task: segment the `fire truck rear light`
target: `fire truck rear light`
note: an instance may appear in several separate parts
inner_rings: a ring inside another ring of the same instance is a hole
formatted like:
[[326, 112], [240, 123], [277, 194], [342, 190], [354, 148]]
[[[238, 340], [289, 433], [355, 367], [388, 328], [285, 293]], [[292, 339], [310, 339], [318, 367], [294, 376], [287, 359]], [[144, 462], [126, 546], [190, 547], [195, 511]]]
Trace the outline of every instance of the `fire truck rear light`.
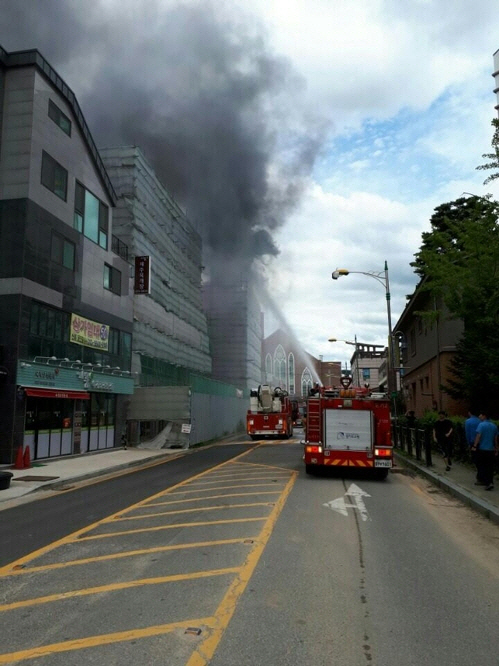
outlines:
[[322, 447], [317, 445], [307, 445], [306, 448], [306, 452], [309, 453], [321, 454], [322, 452]]
[[250, 425], [254, 425], [254, 420], [252, 419], [250, 419], [249, 422]]
[[375, 448], [375, 456], [385, 457], [389, 456], [390, 458], [392, 455], [392, 449], [390, 448]]

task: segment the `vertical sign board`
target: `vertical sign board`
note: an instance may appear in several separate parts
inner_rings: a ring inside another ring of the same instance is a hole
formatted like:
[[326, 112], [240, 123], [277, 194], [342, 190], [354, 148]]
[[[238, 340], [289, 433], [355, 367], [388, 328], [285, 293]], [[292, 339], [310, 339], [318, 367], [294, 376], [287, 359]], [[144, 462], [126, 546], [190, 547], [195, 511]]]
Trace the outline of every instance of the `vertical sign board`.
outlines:
[[151, 267], [150, 256], [135, 256], [135, 269], [134, 292], [136, 294], [151, 294]]

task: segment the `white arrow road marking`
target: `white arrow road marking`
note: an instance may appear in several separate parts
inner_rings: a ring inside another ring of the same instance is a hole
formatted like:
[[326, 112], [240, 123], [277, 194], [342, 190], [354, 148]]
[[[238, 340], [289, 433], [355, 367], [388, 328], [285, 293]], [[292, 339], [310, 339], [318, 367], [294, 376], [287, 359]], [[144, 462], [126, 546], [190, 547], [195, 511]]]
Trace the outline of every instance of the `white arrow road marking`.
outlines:
[[[344, 496], [323, 504], [324, 506], [333, 510], [345, 516], [349, 515], [347, 509], [350, 508], [357, 509], [359, 512], [363, 521], [371, 520], [364, 503], [363, 497], [372, 497], [368, 493], [364, 491], [355, 484], [351, 484]], [[353, 503], [348, 503], [345, 501], [345, 497], [352, 498]]]
[[344, 497], [341, 497], [324, 504], [322, 505], [329, 508], [345, 516], [349, 516], [348, 515], [347, 507], [351, 507], [354, 506], [350, 504], [346, 505]]

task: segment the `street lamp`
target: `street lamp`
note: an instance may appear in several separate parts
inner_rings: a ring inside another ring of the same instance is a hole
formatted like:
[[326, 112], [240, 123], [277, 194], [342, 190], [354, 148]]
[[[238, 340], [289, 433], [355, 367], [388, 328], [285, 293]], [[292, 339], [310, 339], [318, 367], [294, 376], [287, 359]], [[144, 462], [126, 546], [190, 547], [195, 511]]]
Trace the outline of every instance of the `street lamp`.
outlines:
[[396, 384], [394, 380], [394, 349], [391, 318], [391, 299], [389, 283], [389, 278], [387, 261], [385, 260], [384, 270], [379, 272], [373, 271], [363, 272], [365, 271], [351, 271], [347, 269], [343, 269], [337, 268], [332, 274], [332, 279], [335, 280], [342, 276], [346, 276], [350, 274], [362, 274], [373, 278], [385, 287], [387, 308], [389, 349], [388, 356], [388, 387], [390, 395], [396, 388]]

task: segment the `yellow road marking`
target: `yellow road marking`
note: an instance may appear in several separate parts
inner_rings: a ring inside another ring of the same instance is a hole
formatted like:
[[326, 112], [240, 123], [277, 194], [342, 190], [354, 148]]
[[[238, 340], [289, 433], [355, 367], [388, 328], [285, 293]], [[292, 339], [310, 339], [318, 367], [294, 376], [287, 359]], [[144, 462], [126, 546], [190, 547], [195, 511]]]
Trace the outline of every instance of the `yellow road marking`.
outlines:
[[158, 526], [146, 528], [140, 528], [115, 532], [105, 533], [81, 537], [76, 539], [77, 543], [86, 541], [140, 533], [158, 531], [179, 528], [227, 524], [249, 522], [254, 522], [266, 520], [268, 516], [264, 516], [258, 517], [236, 519], [231, 519], [215, 521], [196, 522], [175, 524]]
[[211, 617], [193, 619], [167, 624], [154, 626], [145, 628], [100, 635], [56, 643], [6, 654], [0, 655], [0, 664], [7, 664], [19, 661], [47, 656], [52, 654], [72, 651], [116, 643], [164, 635], [172, 632], [178, 629], [187, 628], [191, 626], [204, 626], [208, 627], [213, 626], [214, 621]]
[[269, 502], [255, 502], [253, 503], [230, 504], [226, 505], [216, 505], [205, 507], [199, 507], [187, 509], [183, 509], [145, 514], [130, 516], [116, 516], [112, 522], [116, 522], [136, 520], [145, 519], [153, 517], [168, 516], [214, 510], [222, 510], [240, 508], [262, 506], [269, 506]]
[[196, 649], [185, 666], [206, 666], [211, 659], [234, 613], [238, 601], [245, 589], [263, 552], [297, 477], [297, 472], [292, 472], [292, 476], [264, 526], [255, 545], [248, 555], [246, 561], [225, 595], [215, 613], [216, 622], [212, 633]]
[[275, 470], [266, 468], [248, 469], [246, 463], [246, 468], [242, 468], [242, 466], [238, 465], [236, 470], [230, 470], [228, 467], [227, 471], [223, 470], [210, 473], [210, 477], [218, 478], [235, 477], [239, 476], [243, 477], [252, 478], [253, 475], [266, 473], [267, 476], [274, 475], [277, 473], [282, 474], [282, 476], [289, 476], [289, 470], [279, 469]]
[[[220, 490], [224, 489], [243, 488], [251, 488], [265, 486], [275, 486], [277, 483], [257, 483], [253, 484], [242, 484], [226, 486], [220, 485], [216, 489]], [[211, 490], [210, 488], [202, 489], [204, 488], [199, 488], [191, 490], [185, 490], [185, 488], [181, 488], [183, 489], [171, 493], [171, 495], [182, 494], [188, 494], [196, 492], [206, 492]]]
[[[180, 629], [195, 625], [214, 629], [213, 633], [205, 640], [189, 661], [188, 666], [196, 664], [205, 664], [216, 648], [233, 614], [236, 604], [244, 590], [264, 549], [287, 498], [297, 477], [297, 471], [285, 470], [292, 475], [271, 513], [265, 518], [248, 520], [267, 520], [259, 536], [254, 538], [256, 545], [249, 554], [242, 568], [235, 568], [233, 572], [239, 572], [217, 610], [218, 618], [206, 617], [140, 629], [88, 637], [0, 655], [0, 664], [46, 656], [55, 653], [59, 653], [161, 635]], [[67, 544], [101, 524], [103, 520], [97, 522], [59, 540], [1, 568], [0, 573], [13, 573], [6, 570], [13, 566], [19, 566], [32, 561], [42, 554], [49, 552], [61, 545]], [[173, 489], [184, 486], [194, 479], [208, 474], [213, 470], [207, 470], [193, 477], [173, 486], [129, 507], [125, 511], [132, 511], [170, 493]], [[90, 560], [129, 556], [134, 552], [88, 558]], [[196, 547], [196, 544], [178, 544], [170, 548]], [[193, 577], [197, 575], [215, 575], [212, 573], [200, 572], [187, 575]], [[232, 464], [236, 459], [219, 464], [219, 468]], [[241, 458], [257, 448], [253, 447], [237, 457]], [[68, 565], [72, 563], [62, 563], [48, 566], [55, 567]], [[134, 581], [130, 585], [147, 584], [142, 581]], [[80, 594], [91, 594], [91, 590], [80, 590]], [[277, 491], [264, 491], [260, 494], [276, 494]], [[105, 592], [115, 586], [111, 585], [100, 589]], [[225, 572], [230, 573], [231, 569], [219, 570], [221, 576]], [[124, 509], [113, 514], [123, 516]], [[218, 522], [244, 522], [238, 520]], [[153, 580], [157, 582], [161, 579], [149, 579], [153, 585]], [[257, 493], [236, 494], [243, 496]], [[228, 540], [240, 543], [240, 539]], [[156, 549], [144, 549], [148, 552], [152, 552]], [[84, 563], [83, 559], [73, 563]], [[269, 468], [269, 466], [255, 465], [256, 466]], [[171, 547], [167, 546], [158, 549], [167, 549]], [[211, 544], [218, 542], [205, 542]]]
[[[192, 482], [191, 487], [211, 485], [217, 484], [224, 481], [234, 481], [238, 480], [237, 476], [233, 475], [229, 475], [223, 476], [217, 475], [217, 479], [207, 481], [203, 480], [198, 482]], [[245, 476], [241, 478], [241, 480], [248, 481], [255, 481], [273, 479], [287, 480], [289, 477], [289, 472], [286, 476], [283, 472], [280, 476], [274, 474], [263, 476]]]
[[187, 479], [167, 489], [157, 493], [128, 507], [124, 510], [122, 509], [101, 520], [95, 522], [43, 547], [36, 550], [0, 568], [0, 577], [13, 566], [18, 566], [31, 561], [42, 555], [55, 549], [62, 545], [73, 542], [81, 535], [94, 529], [103, 522], [117, 515], [122, 515], [126, 512], [131, 511], [146, 504], [150, 501], [164, 496], [173, 490], [181, 487], [187, 484], [192, 480], [207, 474], [214, 470], [222, 467], [246, 455], [258, 447], [255, 447], [250, 450], [243, 452], [230, 461], [226, 461], [216, 466]]
[[239, 493], [231, 493], [191, 498], [170, 500], [165, 502], [153, 502], [143, 505], [148, 507], [153, 506], [165, 506], [174, 504], [187, 503], [223, 498], [238, 497], [243, 497], [257, 495], [259, 496], [264, 495], [271, 495], [280, 494], [282, 491], [272, 491], [262, 491]]
[[231, 567], [229, 568], [195, 572], [188, 574], [175, 574], [167, 576], [128, 581], [89, 588], [68, 591], [30, 599], [0, 605], [0, 612], [6, 611], [48, 603], [74, 598], [99, 594], [146, 586], [189, 580], [193, 580], [210, 577], [226, 575], [239, 572], [240, 567]]
[[234, 467], [240, 467], [242, 470], [246, 467], [252, 467], [259, 468], [267, 470], [276, 469], [274, 470], [285, 471], [292, 474], [293, 470], [285, 467], [270, 465], [263, 463], [253, 463], [245, 461], [243, 462], [236, 462], [239, 458], [243, 456], [243, 454], [233, 459], [233, 461], [226, 461], [232, 463]]
[[106, 561], [149, 554], [176, 550], [228, 545], [241, 544], [255, 537], [244, 537], [240, 538], [199, 542], [177, 544], [147, 548], [85, 558], [74, 560], [17, 569], [4, 573], [2, 577], [23, 575], [31, 573], [42, 572], [74, 566]]

